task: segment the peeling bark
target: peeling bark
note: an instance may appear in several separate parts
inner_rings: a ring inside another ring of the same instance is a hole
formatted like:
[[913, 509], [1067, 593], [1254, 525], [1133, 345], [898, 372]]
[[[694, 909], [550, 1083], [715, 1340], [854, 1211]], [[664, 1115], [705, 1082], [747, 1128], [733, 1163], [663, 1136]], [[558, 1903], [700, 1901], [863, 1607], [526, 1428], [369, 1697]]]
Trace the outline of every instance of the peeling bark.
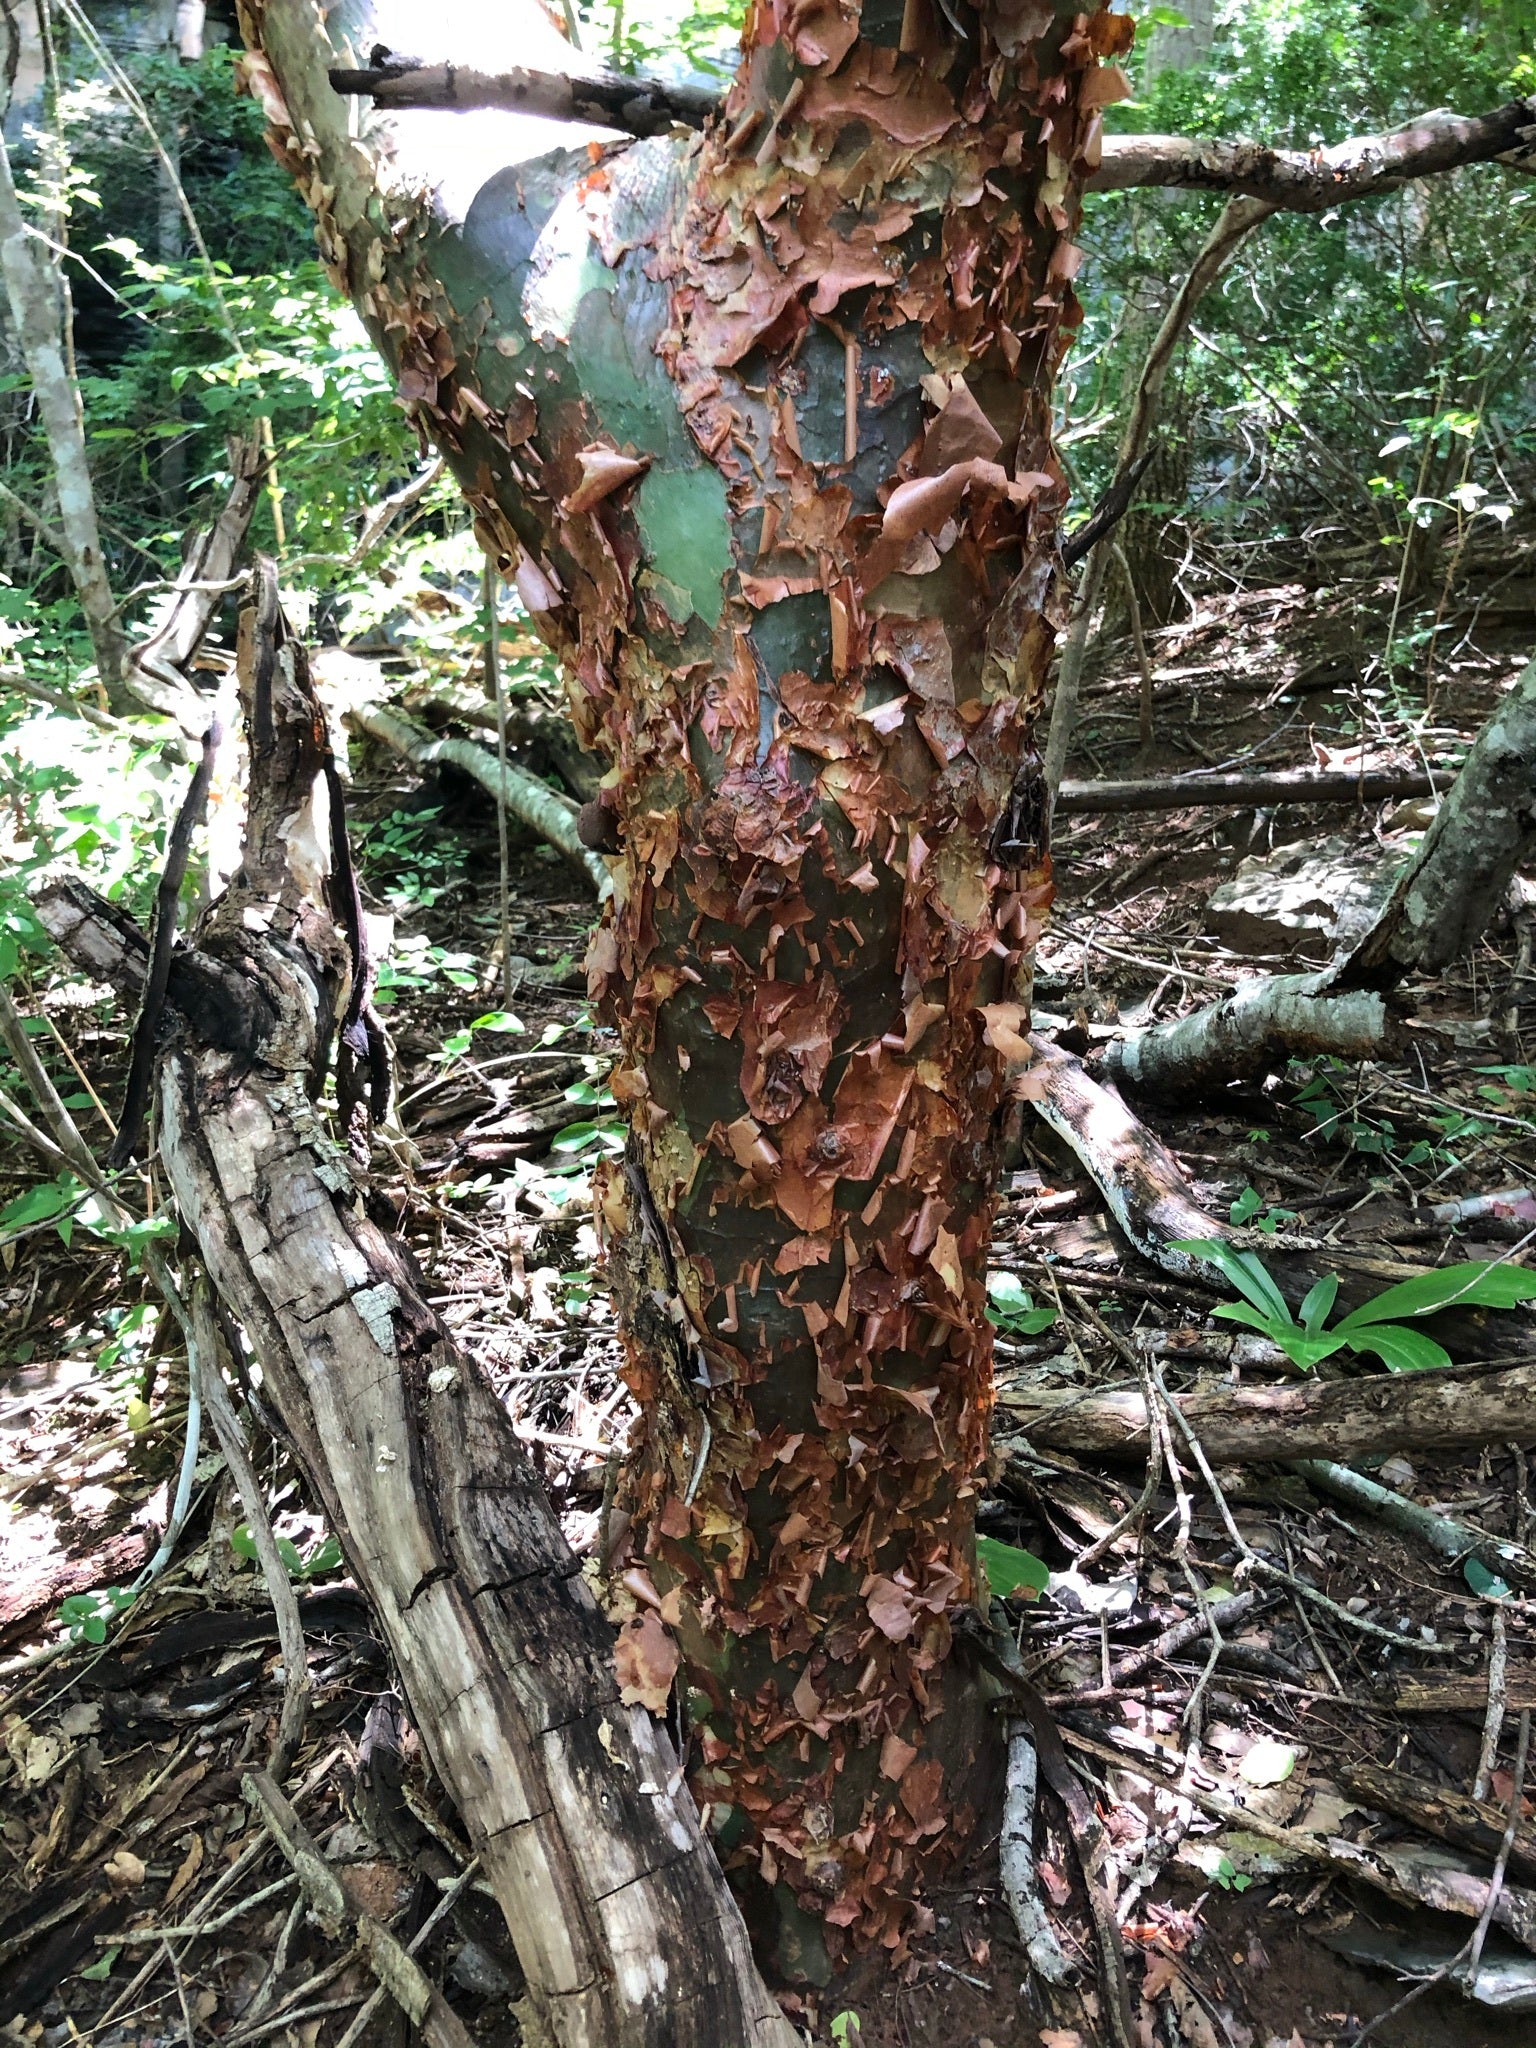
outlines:
[[[227, 1308], [260, 1359], [264, 1392], [379, 1621], [434, 1765], [457, 1805], [511, 1930], [530, 1988], [524, 2035], [565, 2048], [713, 2048], [722, 2040], [790, 2048], [795, 2037], [757, 1978], [740, 1915], [709, 1849], [666, 1736], [643, 1707], [620, 1704], [612, 1638], [503, 1408], [423, 1299], [407, 1252], [366, 1219], [353, 1170], [312, 1103], [332, 1036], [346, 1014], [352, 959], [332, 909], [331, 837], [323, 721], [296, 644], [256, 642], [245, 614], [240, 673], [251, 746], [251, 799], [242, 869], [199, 931], [193, 1006], [159, 1070], [159, 1149], [183, 1219]], [[76, 884], [45, 890], [38, 915], [76, 962], [131, 988], [143, 951], [125, 944], [119, 917]], [[198, 1030], [197, 990], [233, 979], [262, 1023], [255, 1044], [232, 1052]]]
[[[972, 1529], [991, 1387], [983, 1281], [1005, 1064], [1024, 1017], [1010, 990], [1051, 897], [1033, 743], [1060, 606], [1056, 526], [1067, 491], [1049, 442], [1052, 377], [1072, 321], [1077, 196], [1131, 31], [1123, 16], [985, 5], [969, 41], [936, 6], [756, 6], [720, 125], [706, 132], [510, 161], [521, 131], [510, 116], [403, 116], [352, 139], [326, 67], [345, 58], [304, 0], [245, 0], [241, 19], [275, 147], [316, 209], [321, 246], [467, 490], [484, 537], [565, 666], [577, 732], [607, 758], [616, 896], [588, 960], [593, 992], [624, 1035], [613, 1091], [633, 1114], [633, 1143], [600, 1198], [644, 1428], [621, 1500], [629, 1565], [648, 1573], [685, 1654], [696, 1747], [692, 1780], [731, 1867], [772, 1892], [781, 1966], [825, 1976], [828, 1942], [903, 1944], [919, 1879], [961, 1843], [997, 1752], [966, 1673], [950, 1659], [950, 1612], [978, 1592]], [[330, 16], [352, 51], [369, 47], [366, 6]], [[532, 59], [506, 38], [476, 50], [483, 69]], [[460, 148], [448, 175], [411, 119]], [[449, 57], [459, 7], [434, 24]]]

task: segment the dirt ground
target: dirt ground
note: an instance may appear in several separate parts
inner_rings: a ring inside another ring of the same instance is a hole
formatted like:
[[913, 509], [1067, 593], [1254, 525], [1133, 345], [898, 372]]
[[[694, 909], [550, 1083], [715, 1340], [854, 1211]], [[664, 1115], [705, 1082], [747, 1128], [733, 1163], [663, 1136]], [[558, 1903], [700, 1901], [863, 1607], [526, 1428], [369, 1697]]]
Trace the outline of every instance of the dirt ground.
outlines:
[[[1203, 1476], [1182, 1444], [1133, 1525], [1100, 1547], [1141, 1495], [1146, 1468], [1032, 1446], [1009, 1421], [1011, 1386], [1136, 1384], [1126, 1358], [1151, 1344], [1174, 1388], [1222, 1373], [1215, 1292], [1156, 1273], [1117, 1241], [1082, 1170], [1037, 1122], [1024, 1124], [998, 1212], [993, 1262], [1059, 1315], [1047, 1332], [1000, 1334], [997, 1433], [983, 1531], [1039, 1554], [1057, 1575], [1048, 1594], [1014, 1611], [1023, 1666], [1050, 1704], [1106, 1834], [1101, 1882], [1120, 1917], [1134, 2021], [1145, 2048], [1342, 2048], [1473, 1934], [1512, 1794], [1536, 1679], [1528, 1583], [1503, 1591], [1272, 1464]], [[43, 1228], [12, 1247], [0, 1284], [0, 1657], [0, 2026], [38, 2048], [278, 2041], [305, 2048], [404, 2038], [391, 2007], [366, 2015], [367, 1965], [308, 1922], [285, 1864], [241, 1801], [240, 1772], [264, 1758], [281, 1690], [274, 1628], [219, 1459], [203, 1454], [193, 1516], [172, 1568], [117, 1622], [101, 1589], [126, 1584], [159, 1538], [186, 1428], [186, 1387], [162, 1324], [122, 1313], [151, 1296], [108, 1247]], [[586, 1167], [614, 1139], [601, 1089], [608, 1042], [585, 1015], [580, 962], [592, 906], [575, 875], [540, 847], [515, 849], [511, 999], [501, 995], [494, 822], [468, 785], [418, 785], [372, 756], [356, 767], [364, 882], [409, 940], [392, 1010], [403, 1128], [376, 1163], [379, 1214], [408, 1235], [446, 1319], [501, 1389], [582, 1553], [595, 1546], [606, 1465], [632, 1418], [585, 1199]], [[1185, 1110], [1148, 1112], [1215, 1214], [1237, 1203], [1275, 1226], [1417, 1262], [1511, 1254], [1536, 1220], [1531, 987], [1512, 980], [1517, 933], [1497, 924], [1471, 960], [1421, 996], [1413, 1060], [1367, 1072], [1319, 1064]], [[1471, 736], [1532, 647], [1532, 618], [1493, 599], [1442, 639], [1427, 718], [1422, 674], [1391, 690], [1365, 680], [1391, 594], [1290, 586], [1213, 601], [1153, 640], [1154, 744], [1138, 745], [1136, 664], [1119, 641], [1088, 685], [1077, 775], [1160, 774], [1210, 766], [1414, 766]], [[1211, 890], [1253, 855], [1336, 836], [1359, 862], [1424, 820], [1391, 804], [1369, 809], [1166, 812], [1071, 818], [1057, 836], [1059, 911], [1040, 952], [1037, 1006], [1072, 1047], [1089, 1054], [1118, 1023], [1174, 1014], [1295, 955], [1247, 953], [1209, 917]], [[996, 1822], [940, 1892], [899, 1968], [881, 1961], [800, 2007], [813, 2036], [887, 2048], [1093, 2048], [1110, 2039], [1082, 1865], [1062, 1807], [1042, 1792], [1036, 1837], [1042, 1894], [1071, 1976], [1055, 1991], [1029, 1970], [999, 1881]], [[470, 1854], [408, 1726], [394, 1751], [387, 1660], [278, 1449], [262, 1452], [301, 1585], [316, 1698], [294, 1800], [311, 1831], [409, 1941]], [[1528, 2003], [1500, 2011], [1443, 1982], [1369, 2036], [1386, 2048], [1515, 2048], [1536, 2038], [1536, 1823], [1515, 1831], [1484, 1952], [1484, 1982]], [[421, 1959], [478, 2039], [512, 2041], [518, 1966], [493, 1906], [472, 1877], [422, 1944]], [[1389, 1459], [1384, 1484], [1523, 1551], [1533, 1510], [1524, 1453], [1497, 1443], [1478, 1454]], [[104, 1102], [119, 1094], [128, 1019], [89, 992], [61, 985], [42, 1004]], [[1504, 1667], [1487, 1800], [1467, 1811], [1489, 1720], [1490, 1662]], [[1506, 1190], [1505, 1213], [1461, 1227], [1430, 1206]], [[1214, 1644], [1203, 1620], [1170, 1646], [1168, 1631], [1246, 1593]], [[1233, 1529], [1290, 1580], [1246, 1574]], [[430, 831], [389, 844], [384, 821], [430, 815]], [[473, 1020], [505, 1006], [523, 1027], [464, 1033]], [[2, 1170], [13, 1193], [30, 1171], [18, 1154]]]

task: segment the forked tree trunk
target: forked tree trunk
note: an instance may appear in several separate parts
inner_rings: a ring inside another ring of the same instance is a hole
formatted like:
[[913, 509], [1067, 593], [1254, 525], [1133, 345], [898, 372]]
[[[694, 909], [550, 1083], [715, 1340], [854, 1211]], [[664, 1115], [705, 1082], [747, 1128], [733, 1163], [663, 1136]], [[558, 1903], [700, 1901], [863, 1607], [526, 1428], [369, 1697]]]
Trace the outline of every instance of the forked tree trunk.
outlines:
[[[329, 42], [311, 0], [242, 0], [241, 21], [275, 146], [317, 212], [320, 244], [466, 488], [483, 533], [565, 666], [577, 728], [605, 757], [615, 896], [588, 961], [594, 991], [623, 1034], [614, 1092], [632, 1110], [633, 1142], [599, 1194], [644, 1429], [622, 1499], [623, 1557], [648, 1575], [685, 1655], [695, 1788], [727, 1862], [773, 1895], [781, 1966], [825, 1975], [828, 1938], [901, 1945], [919, 1881], [963, 1841], [994, 1751], [951, 1643], [950, 1612], [978, 1594], [973, 1521], [991, 1396], [984, 1280], [1005, 1060], [1022, 1020], [1009, 992], [1051, 894], [1032, 749], [1060, 604], [1056, 528], [1066, 491], [1050, 445], [1050, 391], [1073, 311], [1075, 194], [1121, 74], [1099, 63], [1130, 43], [1125, 16], [984, 0], [967, 38], [936, 0], [762, 2], [749, 15], [742, 70], [712, 131], [554, 150], [511, 115], [401, 114], [355, 138], [325, 67], [359, 62], [374, 39], [365, 4], [331, 10]], [[484, 11], [454, 0], [420, 22], [423, 60], [540, 64], [536, 15], [487, 32]]]
[[[796, 2037], [759, 1981], [741, 1918], [700, 1827], [667, 1738], [642, 1704], [621, 1704], [613, 1639], [502, 1405], [423, 1299], [408, 1253], [367, 1219], [355, 1173], [311, 1101], [335, 1035], [354, 1024], [350, 899], [321, 716], [302, 649], [285, 636], [269, 564], [267, 601], [243, 619], [240, 671], [251, 762], [248, 823], [241, 869], [170, 978], [178, 1029], [158, 1073], [159, 1149], [183, 1220], [261, 1367], [263, 1391], [379, 1622], [430, 1756], [459, 1811], [506, 1918], [529, 1984], [522, 2033], [531, 2048], [791, 2047]], [[126, 917], [77, 883], [60, 883], [39, 897], [39, 915], [79, 967], [132, 993], [143, 980], [148, 943]]]

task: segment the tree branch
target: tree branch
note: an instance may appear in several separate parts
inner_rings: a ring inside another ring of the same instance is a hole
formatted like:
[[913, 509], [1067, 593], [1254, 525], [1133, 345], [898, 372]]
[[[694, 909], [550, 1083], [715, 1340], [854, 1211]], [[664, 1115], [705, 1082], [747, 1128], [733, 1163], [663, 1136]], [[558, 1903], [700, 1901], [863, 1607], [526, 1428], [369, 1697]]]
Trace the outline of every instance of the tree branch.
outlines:
[[1285, 210], [1313, 212], [1392, 191], [1407, 181], [1475, 163], [1511, 157], [1519, 167], [1536, 145], [1536, 102], [1519, 98], [1478, 116], [1460, 116], [1441, 109], [1427, 113], [1386, 134], [1353, 138], [1330, 149], [1317, 151], [1278, 150], [1250, 142], [1151, 135], [1106, 137], [1100, 167], [1087, 181], [1087, 190], [1100, 192], [1149, 187], [1198, 188], [1245, 195]]
[[[1520, 164], [1536, 146], [1536, 102], [1519, 98], [1475, 117], [1437, 109], [1385, 134], [1354, 138], [1323, 151], [1280, 150], [1249, 141], [1159, 135], [1105, 136], [1099, 165], [1084, 181], [1087, 191], [1104, 192], [1138, 188], [1197, 188], [1246, 195], [1282, 209], [1309, 212], [1394, 190], [1411, 179], [1508, 156]], [[605, 126], [641, 137], [677, 124], [701, 128], [720, 110], [723, 99], [707, 89], [674, 85], [658, 79], [607, 72], [583, 76], [519, 67], [494, 74], [450, 63], [429, 66], [411, 58], [380, 50], [369, 69], [331, 68], [329, 80], [338, 94], [371, 96], [380, 108], [490, 108]]]

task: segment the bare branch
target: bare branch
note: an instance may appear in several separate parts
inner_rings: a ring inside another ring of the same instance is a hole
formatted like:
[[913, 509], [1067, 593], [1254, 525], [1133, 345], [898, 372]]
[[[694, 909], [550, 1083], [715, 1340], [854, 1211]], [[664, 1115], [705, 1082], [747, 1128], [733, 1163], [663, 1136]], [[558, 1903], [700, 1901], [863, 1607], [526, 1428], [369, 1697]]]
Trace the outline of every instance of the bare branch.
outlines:
[[1478, 116], [1460, 116], [1444, 110], [1427, 113], [1386, 134], [1354, 138], [1324, 151], [1287, 151], [1248, 142], [1154, 135], [1106, 137], [1100, 168], [1087, 179], [1087, 190], [1098, 192], [1151, 187], [1199, 188], [1249, 196], [1280, 209], [1311, 212], [1393, 191], [1409, 180], [1480, 162], [1509, 158], [1520, 168], [1536, 146], [1536, 101], [1519, 98]]

